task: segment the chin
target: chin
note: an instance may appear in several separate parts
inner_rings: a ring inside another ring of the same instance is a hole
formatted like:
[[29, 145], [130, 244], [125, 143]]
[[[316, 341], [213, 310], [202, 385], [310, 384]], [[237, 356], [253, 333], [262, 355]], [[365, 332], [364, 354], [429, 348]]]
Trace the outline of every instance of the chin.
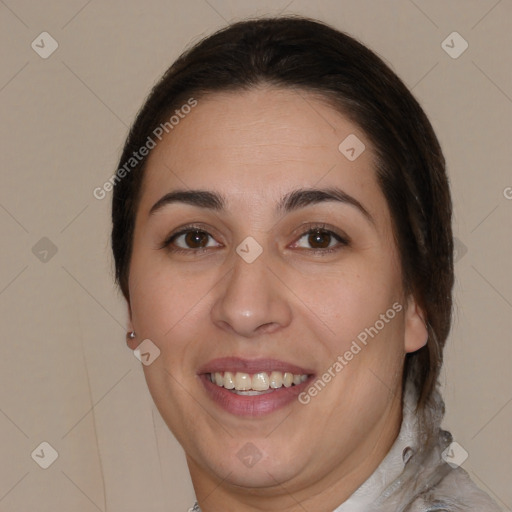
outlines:
[[[279, 451], [278, 447], [273, 444], [262, 449], [257, 448], [254, 444], [249, 441], [238, 443], [234, 446], [217, 451], [214, 455], [211, 451], [207, 455], [208, 460], [203, 459], [210, 472], [228, 484], [254, 490], [278, 486], [296, 478], [300, 472], [300, 468], [306, 466], [306, 462], [298, 459], [297, 455], [291, 455], [289, 445], [286, 452]], [[293, 453], [302, 453], [298, 447]], [[264, 443], [257, 443], [261, 446]]]
[[289, 481], [296, 476], [296, 471], [289, 467], [285, 467], [280, 463], [270, 460], [261, 460], [252, 467], [245, 467], [235, 460], [229, 468], [222, 468], [227, 472], [232, 471], [224, 481], [234, 486], [255, 490], [272, 488], [277, 486], [277, 491], [281, 490], [280, 485]]

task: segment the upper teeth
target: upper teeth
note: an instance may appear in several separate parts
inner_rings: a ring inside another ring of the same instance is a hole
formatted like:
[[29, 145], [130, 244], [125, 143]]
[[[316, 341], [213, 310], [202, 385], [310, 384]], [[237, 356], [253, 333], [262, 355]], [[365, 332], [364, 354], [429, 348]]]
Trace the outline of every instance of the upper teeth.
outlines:
[[308, 374], [293, 374], [288, 372], [272, 371], [270, 374], [266, 372], [261, 372], [251, 375], [247, 373], [239, 372], [234, 373], [226, 371], [227, 372], [217, 372], [209, 374], [210, 380], [219, 386], [230, 390], [245, 391], [253, 390], [256, 391], [265, 391], [269, 389], [277, 389], [283, 386], [288, 387], [299, 384], [308, 378]]

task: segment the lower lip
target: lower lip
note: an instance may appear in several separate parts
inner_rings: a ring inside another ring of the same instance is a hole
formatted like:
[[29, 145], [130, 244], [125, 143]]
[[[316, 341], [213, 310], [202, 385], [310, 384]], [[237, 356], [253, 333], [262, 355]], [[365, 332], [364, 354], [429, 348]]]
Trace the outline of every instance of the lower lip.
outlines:
[[242, 416], [256, 417], [266, 415], [293, 403], [298, 401], [298, 395], [309, 386], [312, 376], [302, 383], [285, 388], [284, 386], [269, 393], [265, 393], [260, 395], [248, 396], [239, 395], [230, 391], [211, 382], [208, 375], [203, 374], [199, 376], [208, 394], [213, 401], [225, 410], [235, 415]]

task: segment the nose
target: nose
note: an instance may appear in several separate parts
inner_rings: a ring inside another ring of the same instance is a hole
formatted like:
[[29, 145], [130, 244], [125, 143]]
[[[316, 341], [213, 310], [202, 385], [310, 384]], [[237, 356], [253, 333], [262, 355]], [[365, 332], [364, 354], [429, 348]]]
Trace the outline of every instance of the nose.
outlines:
[[212, 321], [220, 328], [246, 338], [253, 338], [263, 334], [269, 334], [289, 325], [292, 317], [291, 307], [286, 294], [288, 290], [277, 276], [279, 273], [277, 269], [272, 267], [270, 260], [266, 256], [264, 251], [254, 262], [248, 263], [237, 255], [234, 259], [234, 268], [228, 274], [219, 290], [219, 294], [212, 307], [211, 312]]

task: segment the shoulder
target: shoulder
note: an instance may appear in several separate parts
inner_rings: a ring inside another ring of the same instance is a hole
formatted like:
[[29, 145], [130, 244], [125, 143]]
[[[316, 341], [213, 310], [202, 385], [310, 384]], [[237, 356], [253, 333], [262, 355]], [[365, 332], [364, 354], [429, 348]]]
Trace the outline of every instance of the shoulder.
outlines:
[[411, 505], [409, 512], [502, 512], [496, 503], [483, 491], [473, 482], [466, 471], [459, 466], [448, 473], [436, 486], [420, 495]]

